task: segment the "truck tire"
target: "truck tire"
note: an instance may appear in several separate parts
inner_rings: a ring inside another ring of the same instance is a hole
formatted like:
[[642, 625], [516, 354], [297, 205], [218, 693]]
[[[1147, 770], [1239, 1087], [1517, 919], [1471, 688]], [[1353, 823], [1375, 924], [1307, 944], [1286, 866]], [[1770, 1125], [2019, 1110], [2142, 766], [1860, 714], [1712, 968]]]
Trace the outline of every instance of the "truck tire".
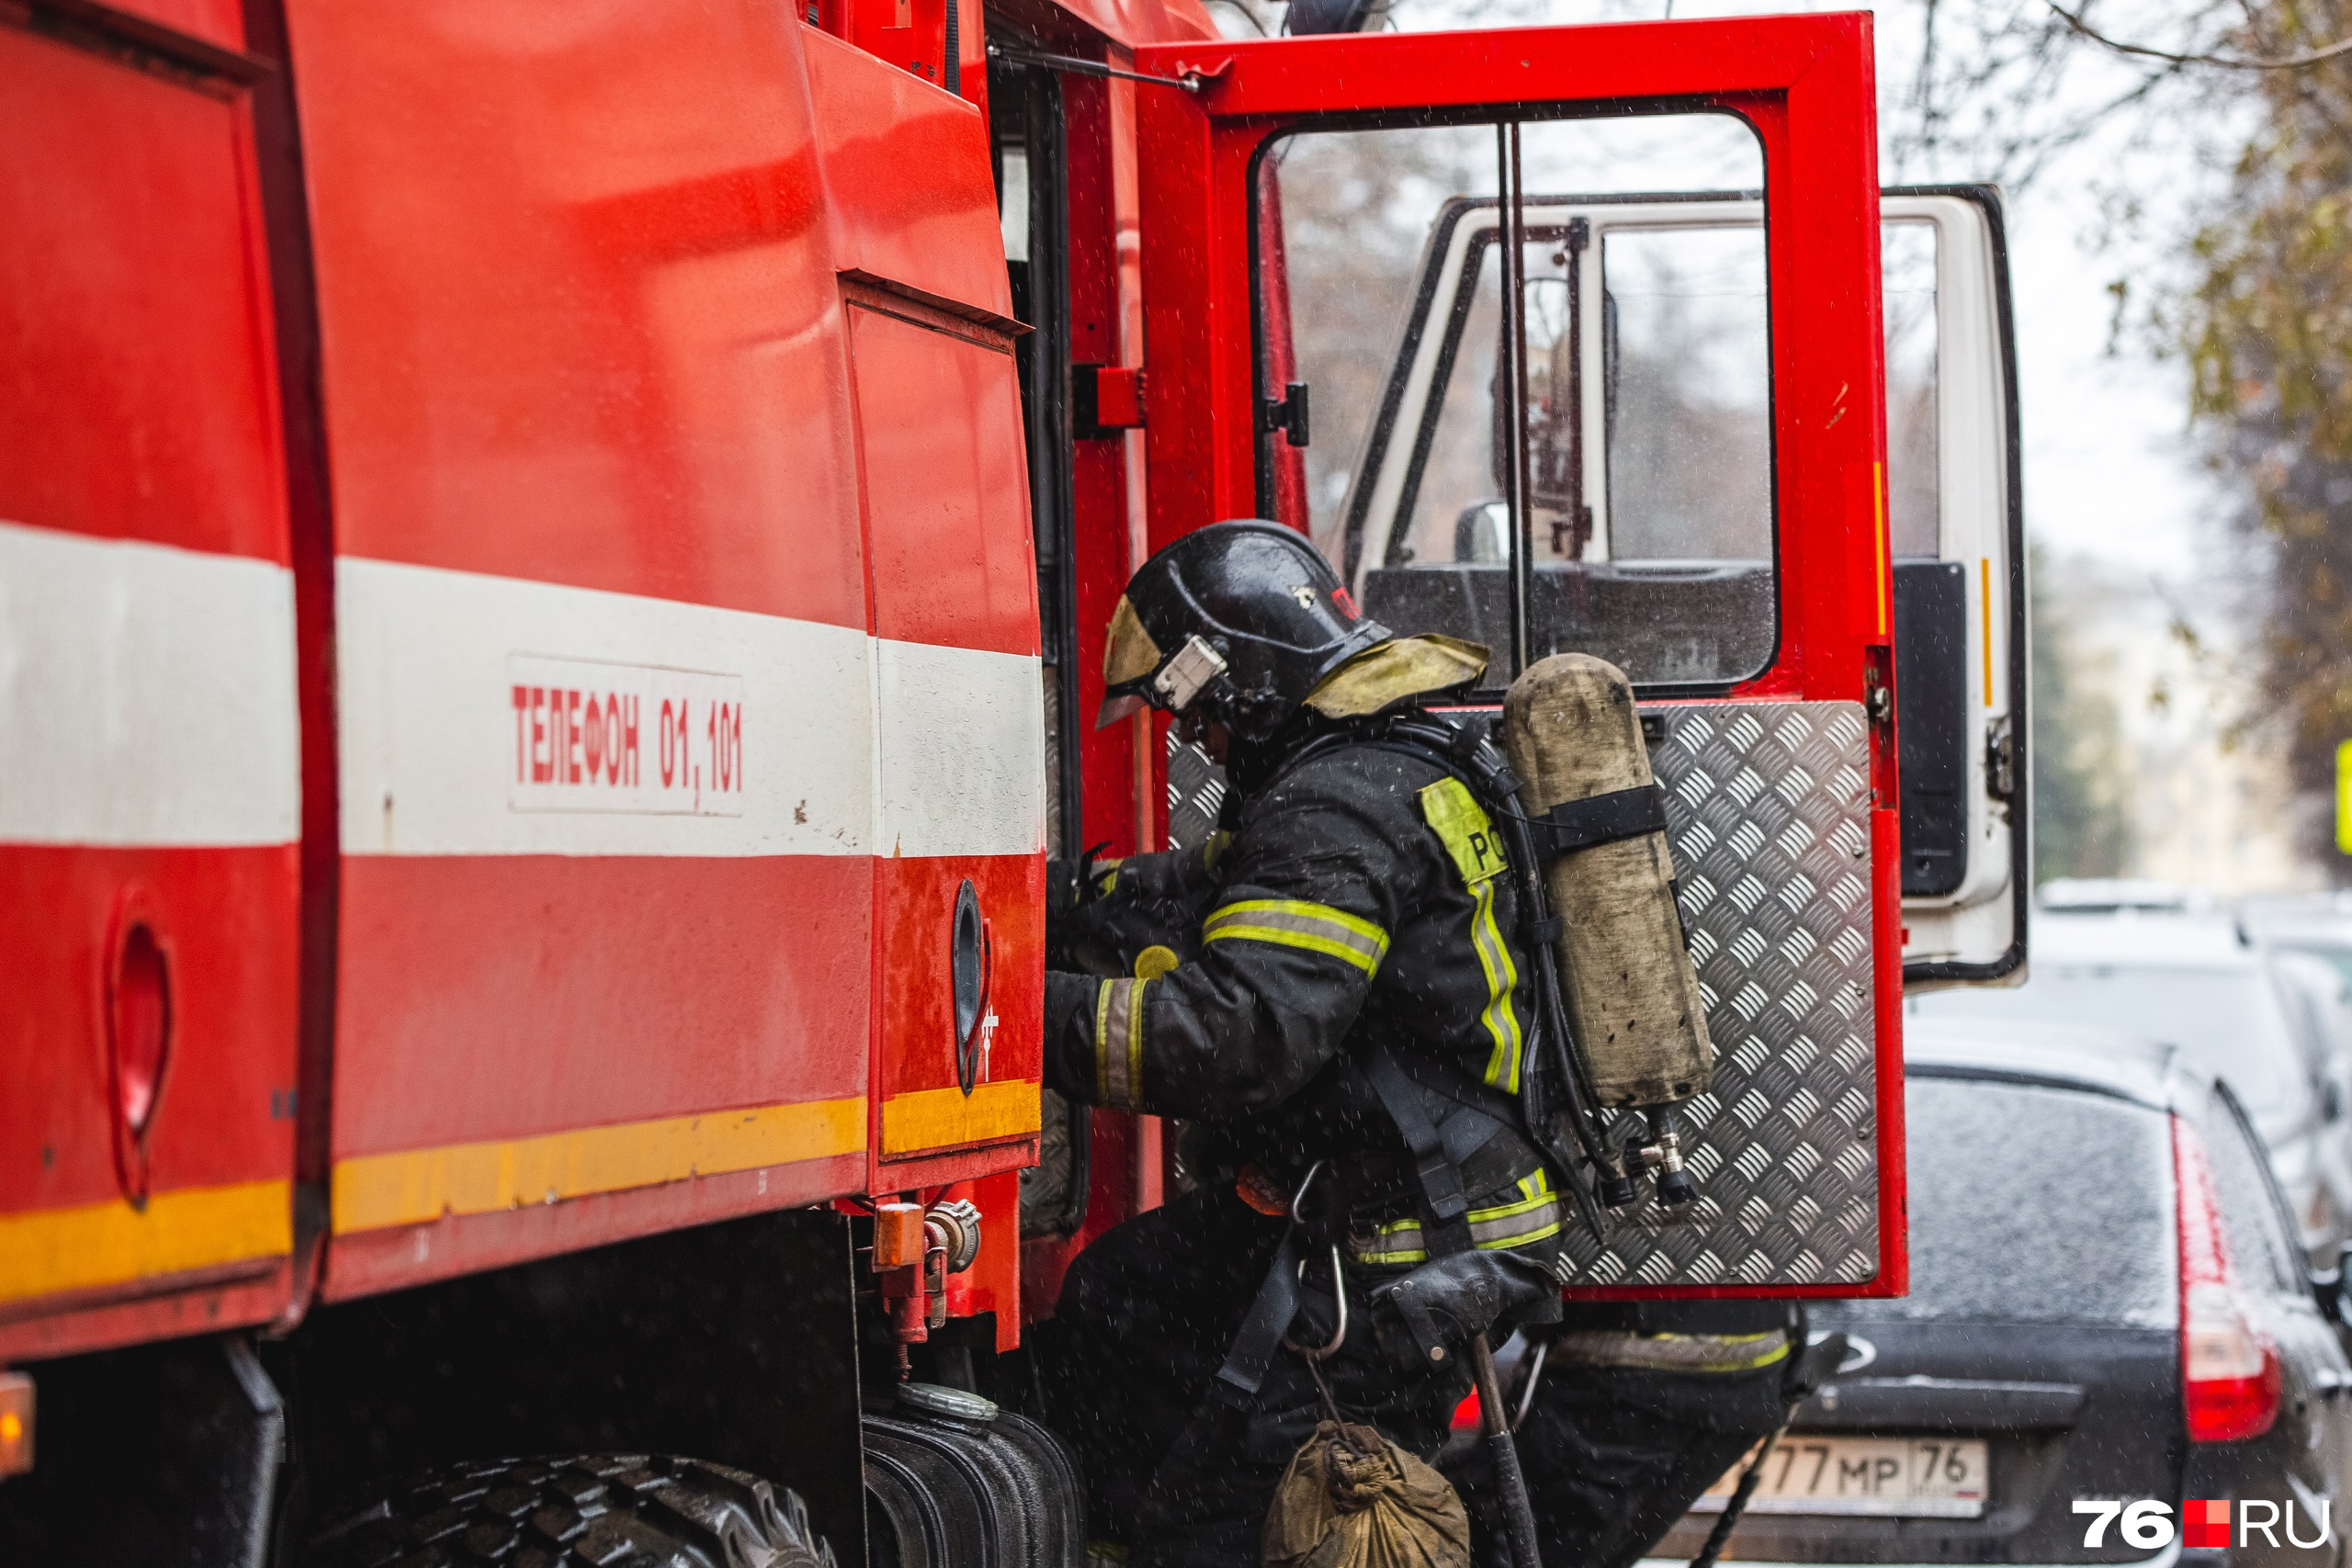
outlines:
[[378, 1501], [311, 1536], [300, 1568], [836, 1568], [831, 1549], [814, 1531], [798, 1495], [740, 1471], [693, 1460], [625, 1455], [480, 1461], [391, 1483]]

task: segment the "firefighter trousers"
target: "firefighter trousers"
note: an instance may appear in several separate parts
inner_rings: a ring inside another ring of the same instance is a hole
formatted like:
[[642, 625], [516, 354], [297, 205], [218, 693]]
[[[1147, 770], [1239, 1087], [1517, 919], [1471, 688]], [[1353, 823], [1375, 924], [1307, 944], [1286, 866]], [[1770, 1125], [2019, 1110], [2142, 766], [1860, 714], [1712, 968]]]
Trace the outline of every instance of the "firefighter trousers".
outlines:
[[[1076, 1449], [1088, 1479], [1090, 1534], [1125, 1546], [1135, 1562], [1159, 1568], [1255, 1568], [1263, 1520], [1284, 1468], [1321, 1419], [1321, 1401], [1308, 1363], [1290, 1349], [1278, 1350], [1255, 1396], [1229, 1404], [1210, 1388], [1269, 1267], [1285, 1222], [1256, 1213], [1228, 1191], [1196, 1190], [1113, 1229], [1087, 1249], [1069, 1270], [1055, 1319], [1033, 1337], [1049, 1421]], [[1470, 1381], [1458, 1355], [1441, 1367], [1426, 1361], [1395, 1321], [1376, 1322], [1368, 1293], [1379, 1279], [1351, 1269], [1349, 1335], [1321, 1369], [1341, 1412], [1428, 1459], [1434, 1457]], [[1327, 1343], [1336, 1325], [1327, 1252], [1319, 1269], [1309, 1264], [1304, 1303], [1290, 1336], [1301, 1345]]]
[[[1591, 1568], [1629, 1568], [1650, 1551], [1707, 1487], [1787, 1417], [1784, 1358], [1761, 1366], [1706, 1371], [1593, 1365], [1555, 1361], [1516, 1439], [1535, 1503], [1540, 1550], [1545, 1564]], [[1476, 1509], [1484, 1478], [1459, 1474], [1457, 1481]], [[1488, 1563], [1508, 1562], [1507, 1553], [1491, 1550], [1482, 1557]]]

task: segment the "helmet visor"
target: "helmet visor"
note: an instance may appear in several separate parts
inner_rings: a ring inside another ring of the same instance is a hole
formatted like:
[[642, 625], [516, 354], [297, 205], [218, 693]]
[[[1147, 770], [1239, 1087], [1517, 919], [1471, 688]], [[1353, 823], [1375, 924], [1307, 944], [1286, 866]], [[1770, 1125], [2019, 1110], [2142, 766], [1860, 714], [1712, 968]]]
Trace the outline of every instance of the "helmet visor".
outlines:
[[1166, 656], [1142, 622], [1130, 598], [1123, 594], [1114, 609], [1108, 628], [1105, 646], [1103, 670], [1106, 690], [1115, 691], [1139, 683], [1153, 673]]
[[1146, 686], [1165, 656], [1143, 624], [1130, 598], [1123, 593], [1115, 607], [1107, 630], [1103, 664], [1106, 696], [1098, 716], [1097, 729], [1107, 728], [1147, 705]]
[[1125, 694], [1107, 696], [1098, 713], [1097, 730], [1106, 728], [1143, 710], [1148, 705], [1140, 694], [1130, 693]]

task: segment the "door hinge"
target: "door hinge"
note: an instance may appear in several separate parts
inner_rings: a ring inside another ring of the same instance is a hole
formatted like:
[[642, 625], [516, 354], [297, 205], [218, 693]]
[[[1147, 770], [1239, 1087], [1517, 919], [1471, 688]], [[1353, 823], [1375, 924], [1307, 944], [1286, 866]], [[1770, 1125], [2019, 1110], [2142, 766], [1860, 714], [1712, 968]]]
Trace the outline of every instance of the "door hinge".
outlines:
[[2012, 716], [2004, 714], [1988, 721], [1984, 763], [1987, 793], [1995, 798], [2006, 800], [2014, 798], [2017, 784], [2014, 732]]
[[1146, 376], [1142, 367], [1096, 365], [1073, 366], [1072, 389], [1073, 434], [1080, 439], [1102, 439], [1124, 430], [1142, 428], [1145, 424]]
[[1298, 447], [1308, 446], [1311, 434], [1309, 387], [1305, 383], [1290, 382], [1284, 388], [1285, 394], [1281, 400], [1262, 399], [1260, 404], [1259, 430], [1262, 434], [1282, 431], [1288, 445]]
[[1862, 706], [1873, 734], [1871, 750], [1871, 787], [1872, 807], [1883, 809], [1893, 808], [1896, 802], [1895, 773], [1896, 753], [1895, 718], [1896, 715], [1893, 651], [1889, 644], [1875, 643], [1864, 645]]

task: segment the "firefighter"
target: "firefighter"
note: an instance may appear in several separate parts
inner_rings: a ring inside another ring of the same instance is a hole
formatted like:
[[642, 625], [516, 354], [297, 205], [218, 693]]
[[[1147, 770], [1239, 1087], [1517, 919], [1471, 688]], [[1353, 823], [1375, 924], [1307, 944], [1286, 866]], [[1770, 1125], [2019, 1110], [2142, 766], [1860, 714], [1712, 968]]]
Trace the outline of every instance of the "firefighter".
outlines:
[[1442, 637], [1399, 638], [1360, 615], [1323, 558], [1293, 530], [1237, 521], [1193, 532], [1145, 564], [1115, 609], [1106, 651], [1106, 724], [1146, 704], [1170, 713], [1228, 772], [1222, 830], [1204, 850], [1057, 868], [1045, 1015], [1047, 1082], [1063, 1094], [1098, 1105], [1184, 1119], [1189, 1192], [1107, 1233], [1075, 1262], [1039, 1353], [1048, 1412], [1084, 1458], [1097, 1530], [1152, 1564], [1254, 1563], [1261, 1522], [1284, 1466], [1329, 1406], [1425, 1455], [1435, 1453], [1468, 1386], [1468, 1339], [1558, 1315], [1564, 1180], [1524, 1127], [1518, 1100], [1529, 1062], [1532, 1002], [1513, 890], [1486, 807], [1440, 754], [1395, 740], [1392, 719], [1477, 681], [1485, 650]]

